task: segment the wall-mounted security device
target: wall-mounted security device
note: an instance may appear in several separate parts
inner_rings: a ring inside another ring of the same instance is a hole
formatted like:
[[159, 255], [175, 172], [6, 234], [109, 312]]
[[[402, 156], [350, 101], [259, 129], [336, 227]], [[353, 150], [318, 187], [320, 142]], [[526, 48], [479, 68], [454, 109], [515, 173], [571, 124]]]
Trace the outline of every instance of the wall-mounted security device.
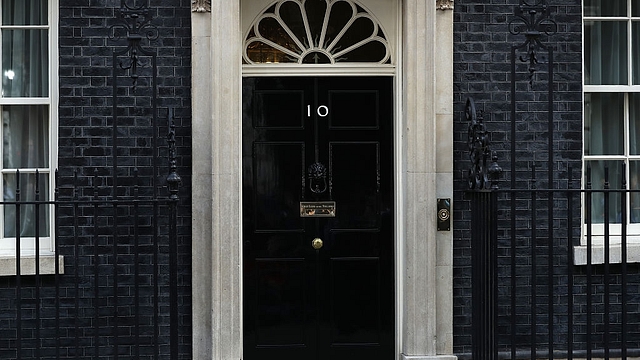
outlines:
[[450, 220], [451, 216], [450, 212], [451, 204], [451, 198], [439, 198], [437, 201], [437, 231], [450, 231]]

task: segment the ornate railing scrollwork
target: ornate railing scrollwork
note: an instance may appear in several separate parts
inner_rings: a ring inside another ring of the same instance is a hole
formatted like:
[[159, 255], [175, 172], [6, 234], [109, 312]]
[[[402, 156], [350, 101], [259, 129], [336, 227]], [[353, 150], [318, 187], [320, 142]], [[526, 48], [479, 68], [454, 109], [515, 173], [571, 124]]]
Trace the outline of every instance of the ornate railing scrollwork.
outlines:
[[519, 6], [515, 7], [515, 16], [517, 17], [509, 22], [509, 30], [511, 34], [516, 35], [525, 34], [525, 42], [516, 48], [526, 48], [527, 52], [525, 56], [520, 56], [520, 61], [529, 63], [529, 83], [532, 84], [538, 62], [538, 53], [539, 49], [547, 49], [547, 47], [541, 43], [540, 38], [543, 34], [548, 35], [554, 35], [557, 31], [557, 24], [554, 20], [549, 18], [550, 14], [550, 10], [545, 0], [520, 0]]
[[[468, 145], [469, 155], [471, 162], [471, 167], [468, 172], [468, 185], [470, 190], [478, 190], [497, 189], [498, 180], [502, 173], [502, 169], [497, 163], [497, 155], [495, 151], [491, 152], [489, 147], [490, 144], [489, 135], [484, 126], [484, 115], [482, 111], [477, 111], [475, 105], [473, 98], [469, 97], [466, 102], [465, 111], [465, 120], [469, 123], [468, 132]], [[491, 153], [491, 162], [488, 166], [488, 159]]]
[[127, 48], [113, 54], [117, 56], [129, 53], [129, 58], [119, 63], [121, 69], [129, 71], [129, 75], [132, 80], [132, 86], [135, 91], [139, 77], [138, 67], [143, 65], [140, 58], [141, 55], [153, 55], [148, 51], [144, 50], [141, 46], [141, 41], [145, 38], [150, 41], [156, 40], [159, 36], [157, 27], [151, 23], [152, 15], [147, 2], [139, 6], [130, 6], [126, 0], [121, 0], [120, 8], [117, 12], [117, 23], [110, 27], [110, 40], [118, 40], [124, 38], [129, 42]]

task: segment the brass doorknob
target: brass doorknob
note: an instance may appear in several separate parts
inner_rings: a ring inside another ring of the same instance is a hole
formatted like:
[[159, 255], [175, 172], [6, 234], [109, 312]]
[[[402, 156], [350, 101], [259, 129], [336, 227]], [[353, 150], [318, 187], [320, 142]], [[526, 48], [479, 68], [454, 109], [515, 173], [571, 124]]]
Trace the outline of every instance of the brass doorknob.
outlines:
[[318, 250], [322, 248], [323, 246], [323, 241], [319, 238], [315, 238], [312, 242], [312, 247], [316, 250]]

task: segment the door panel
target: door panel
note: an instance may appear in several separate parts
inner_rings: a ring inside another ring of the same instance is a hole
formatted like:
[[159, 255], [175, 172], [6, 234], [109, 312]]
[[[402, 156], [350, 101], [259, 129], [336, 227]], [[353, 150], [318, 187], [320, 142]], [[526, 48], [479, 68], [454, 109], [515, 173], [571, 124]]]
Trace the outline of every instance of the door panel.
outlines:
[[254, 92], [254, 102], [253, 111], [254, 127], [259, 128], [300, 129], [304, 127], [303, 119], [304, 99], [304, 92], [300, 90], [264, 90]]
[[303, 223], [299, 215], [299, 201], [291, 196], [295, 192], [291, 189], [302, 189], [302, 180], [304, 176], [305, 160], [305, 148], [304, 143], [281, 142], [255, 142], [253, 149], [253, 171], [254, 207], [257, 214], [262, 214], [255, 217], [255, 230], [259, 231], [263, 230], [302, 231]]
[[331, 292], [329, 297], [331, 305], [331, 345], [340, 345], [345, 346], [359, 344], [379, 345], [381, 341], [380, 296], [380, 264], [378, 258], [335, 258], [331, 260]]
[[335, 129], [355, 128], [362, 129], [377, 129], [379, 124], [379, 105], [378, 101], [379, 93], [377, 90], [343, 91], [334, 90], [328, 92], [329, 98], [329, 107], [333, 110], [330, 123], [330, 128]]
[[[394, 292], [392, 81], [391, 77], [243, 78], [243, 148], [244, 358], [249, 360], [269, 358], [288, 359], [337, 360], [350, 358], [392, 359], [394, 355]], [[335, 204], [335, 216], [301, 216], [301, 205], [306, 204]], [[322, 239], [323, 246], [317, 250], [311, 246], [314, 238]]]
[[255, 310], [256, 316], [256, 340], [257, 346], [276, 346], [280, 345], [301, 346], [305, 343], [305, 314], [302, 304], [304, 304], [306, 281], [304, 259], [288, 259], [284, 260], [264, 259], [256, 259], [256, 280], [257, 298]]
[[329, 144], [330, 158], [331, 190], [333, 196], [341, 208], [336, 213], [336, 217], [332, 224], [332, 228], [349, 229], [373, 229], [379, 227], [380, 213], [379, 185], [380, 171], [380, 145], [376, 142], [355, 143], [335, 142]]

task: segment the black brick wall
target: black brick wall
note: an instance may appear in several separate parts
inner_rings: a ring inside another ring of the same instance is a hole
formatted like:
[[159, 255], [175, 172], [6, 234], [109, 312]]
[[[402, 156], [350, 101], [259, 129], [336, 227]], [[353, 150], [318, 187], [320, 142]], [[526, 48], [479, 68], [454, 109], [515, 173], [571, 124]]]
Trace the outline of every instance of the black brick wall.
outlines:
[[[497, 151], [498, 161], [504, 171], [500, 184], [500, 188], [510, 188], [512, 170], [516, 173], [516, 188], [526, 188], [530, 185], [530, 167], [535, 162], [537, 169], [538, 187], [546, 188], [547, 171], [550, 167], [556, 179], [554, 187], [567, 188], [568, 166], [573, 168], [574, 179], [579, 180], [581, 165], [582, 94], [581, 51], [581, 5], [579, 1], [561, 0], [549, 0], [551, 19], [557, 23], [557, 31], [554, 35], [541, 37], [541, 42], [554, 50], [554, 80], [552, 86], [554, 94], [554, 130], [553, 143], [554, 165], [548, 166], [548, 145], [547, 116], [548, 80], [547, 65], [549, 61], [548, 52], [541, 51], [533, 86], [529, 84], [527, 64], [517, 59], [516, 84], [517, 131], [511, 135], [511, 47], [525, 43], [524, 35], [511, 35], [508, 23], [516, 18], [514, 10], [520, 1], [508, 0], [474, 1], [456, 0], [454, 15], [454, 187], [454, 349], [457, 354], [471, 353], [471, 217], [469, 201], [465, 193], [467, 186], [466, 174], [470, 166], [467, 143], [468, 124], [463, 121], [464, 104], [468, 95], [474, 98], [478, 109], [485, 111], [485, 126], [491, 134], [492, 149]], [[513, 135], [516, 141], [516, 170], [511, 168], [511, 143]], [[557, 245], [566, 247], [566, 228], [563, 234], [556, 234], [559, 238]], [[519, 298], [518, 306], [526, 306], [527, 298]], [[508, 209], [503, 202], [501, 213], [508, 216]], [[566, 257], [566, 251], [558, 255], [560, 263]], [[517, 51], [517, 58], [527, 55], [521, 51]], [[531, 254], [524, 254], [523, 261]]]
[[[126, 49], [126, 39], [110, 40], [110, 26], [115, 24], [119, 0], [59, 0], [59, 9], [59, 183], [62, 197], [71, 196], [74, 184], [78, 186], [78, 196], [92, 196], [96, 184], [101, 200], [113, 197], [113, 103], [117, 104], [118, 130], [116, 137], [118, 196], [133, 195], [132, 185], [139, 185], [140, 198], [151, 199], [155, 190], [161, 199], [168, 196], [165, 179], [169, 171], [167, 158], [167, 114], [169, 106], [175, 109], [178, 172], [182, 179], [178, 209], [178, 244], [179, 350], [181, 359], [191, 359], [191, 192], [190, 188], [191, 160], [191, 87], [191, 55], [190, 0], [150, 0], [151, 23], [158, 29], [158, 39], [141, 41], [143, 48], [157, 55], [157, 131], [152, 128], [152, 56], [141, 56], [137, 89], [133, 91], [128, 73], [118, 67], [125, 57], [119, 57], [114, 67], [113, 52]], [[95, 276], [94, 222], [91, 207], [75, 213], [70, 206], [60, 208], [60, 253], [65, 256], [65, 274], [60, 276], [56, 295], [56, 282], [53, 276], [41, 276], [39, 285], [31, 275], [20, 278], [20, 300], [22, 333], [16, 335], [17, 277], [0, 277], [0, 359], [16, 359], [17, 335], [22, 339], [22, 359], [33, 359], [39, 350], [41, 358], [54, 358], [57, 350], [62, 358], [87, 358], [95, 352], [94, 309], [99, 308], [100, 357], [112, 358], [112, 345], [117, 341], [121, 359], [133, 359], [135, 354], [133, 311], [136, 302], [140, 307], [141, 359], [153, 358], [153, 276], [154, 236], [160, 243], [158, 255], [159, 286], [160, 358], [168, 358], [168, 283], [169, 248], [167, 244], [168, 208], [161, 206], [157, 218], [159, 225], [158, 236], [153, 235], [153, 207], [141, 205], [141, 216], [133, 218], [132, 206], [118, 207], [117, 221], [125, 225], [117, 229], [119, 266], [113, 267], [113, 231], [109, 228], [115, 220], [107, 208], [97, 220], [99, 235], [99, 275]], [[110, 327], [114, 322], [113, 271], [118, 273], [118, 321], [117, 340]], [[135, 257], [132, 240], [134, 222], [139, 228], [139, 255]], [[139, 297], [134, 297], [133, 275], [136, 260], [139, 267]], [[113, 78], [114, 68], [118, 75], [118, 86], [114, 97]], [[97, 300], [93, 291], [96, 281], [101, 289]], [[130, 6], [143, 4], [140, 0], [127, 0]], [[154, 175], [153, 152], [158, 156]], [[40, 323], [36, 324], [36, 308], [39, 308]], [[153, 149], [153, 138], [157, 138], [157, 149]], [[134, 180], [134, 168], [138, 168], [138, 178]], [[78, 220], [78, 230], [74, 230], [74, 219]]]

